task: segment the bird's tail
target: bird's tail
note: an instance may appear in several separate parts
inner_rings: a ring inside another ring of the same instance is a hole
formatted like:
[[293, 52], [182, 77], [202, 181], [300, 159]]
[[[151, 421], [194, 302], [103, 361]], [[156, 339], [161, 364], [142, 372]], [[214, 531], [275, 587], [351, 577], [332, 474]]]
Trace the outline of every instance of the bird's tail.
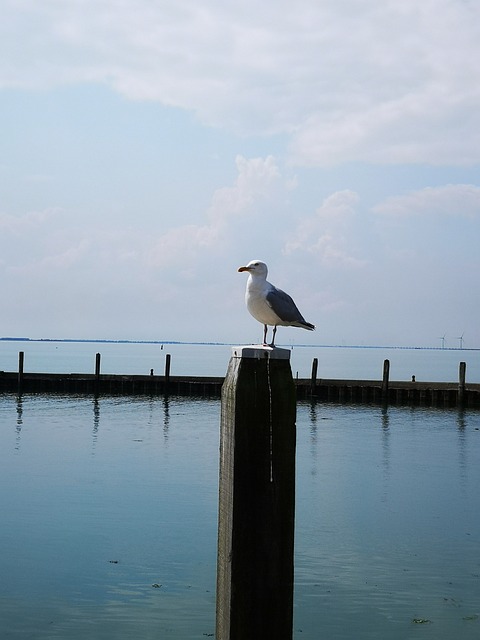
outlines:
[[298, 323], [298, 325], [296, 325], [300, 327], [311, 331], [315, 330], [315, 325], [312, 324], [305, 321], [305, 322]]

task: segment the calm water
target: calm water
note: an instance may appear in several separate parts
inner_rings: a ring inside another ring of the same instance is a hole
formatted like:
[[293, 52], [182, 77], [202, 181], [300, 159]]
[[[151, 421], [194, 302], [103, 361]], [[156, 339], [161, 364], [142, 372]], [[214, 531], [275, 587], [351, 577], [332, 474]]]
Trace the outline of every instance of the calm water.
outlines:
[[[57, 373], [93, 373], [95, 368], [95, 353], [101, 353], [101, 372], [108, 374], [149, 374], [152, 368], [156, 374], [163, 374], [165, 367], [165, 354], [171, 354], [171, 375], [224, 376], [231, 354], [231, 347], [224, 345], [167, 344], [163, 345], [143, 343], [93, 343], [0, 341], [0, 371], [18, 371], [18, 352], [23, 351], [25, 355], [25, 371]], [[318, 378], [329, 378], [377, 380], [382, 379], [384, 359], [390, 359], [390, 380], [410, 380], [414, 374], [417, 381], [457, 381], [460, 360], [467, 363], [467, 381], [480, 383], [480, 350], [456, 349], [414, 349], [327, 347], [310, 346], [305, 347], [286, 345], [291, 351], [291, 365], [293, 374], [303, 378], [310, 378], [313, 357], [318, 359]]]
[[[206, 400], [90, 397], [25, 396], [20, 402], [12, 395], [0, 396], [0, 626], [1, 638], [122, 640], [127, 639], [184, 640], [209, 637], [214, 633], [219, 424], [220, 401]], [[326, 405], [305, 403], [298, 406], [295, 620], [295, 640], [340, 639], [478, 639], [480, 635], [480, 413], [411, 408]]]

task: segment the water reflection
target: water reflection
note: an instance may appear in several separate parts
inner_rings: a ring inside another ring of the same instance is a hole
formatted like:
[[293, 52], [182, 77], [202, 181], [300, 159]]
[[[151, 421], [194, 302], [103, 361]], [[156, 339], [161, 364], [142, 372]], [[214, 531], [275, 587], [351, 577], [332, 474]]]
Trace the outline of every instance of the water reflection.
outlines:
[[22, 397], [21, 395], [17, 397], [16, 411], [17, 413], [17, 425], [22, 425], [23, 423], [23, 402]]
[[464, 408], [460, 408], [458, 409], [457, 418], [457, 425], [460, 431], [464, 432], [466, 425], [466, 419], [465, 410]]
[[383, 406], [381, 412], [382, 443], [382, 449], [383, 455], [382, 459], [383, 469], [383, 477], [385, 484], [384, 500], [387, 498], [386, 484], [390, 476], [390, 418], [388, 406]]
[[93, 401], [93, 419], [92, 442], [92, 455], [94, 455], [98, 437], [100, 418], [100, 405], [99, 400], [96, 394]]
[[18, 452], [20, 450], [21, 438], [21, 434], [23, 422], [23, 404], [22, 395], [17, 396], [16, 407], [17, 418], [16, 421], [16, 433], [15, 448]]
[[317, 411], [317, 401], [313, 398], [310, 403], [309, 409], [310, 427], [310, 448], [312, 461], [311, 474], [314, 477], [317, 473], [317, 457], [318, 435], [318, 427], [317, 422], [318, 418]]
[[389, 411], [388, 407], [384, 406], [381, 413], [382, 417], [382, 427], [384, 432], [388, 431], [390, 419], [389, 418]]
[[164, 439], [167, 443], [170, 421], [170, 402], [169, 397], [166, 393], [163, 397], [163, 409], [164, 411], [163, 426]]
[[468, 456], [467, 433], [467, 420], [464, 408], [459, 408], [457, 415], [458, 450], [460, 476], [462, 487], [465, 488], [467, 479]]

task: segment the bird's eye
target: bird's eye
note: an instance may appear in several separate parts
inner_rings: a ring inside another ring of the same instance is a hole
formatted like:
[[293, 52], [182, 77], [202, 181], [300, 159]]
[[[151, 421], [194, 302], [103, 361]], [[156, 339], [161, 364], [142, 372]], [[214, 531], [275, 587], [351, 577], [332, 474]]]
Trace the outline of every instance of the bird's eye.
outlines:
[[255, 266], [259, 266], [259, 263], [257, 262], [253, 265]]

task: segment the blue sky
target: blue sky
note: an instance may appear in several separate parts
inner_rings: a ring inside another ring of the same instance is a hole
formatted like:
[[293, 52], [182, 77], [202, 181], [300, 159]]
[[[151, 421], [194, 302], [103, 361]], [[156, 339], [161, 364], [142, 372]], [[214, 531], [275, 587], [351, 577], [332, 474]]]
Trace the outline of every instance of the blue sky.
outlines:
[[306, 319], [318, 326], [314, 335], [294, 328], [279, 330], [278, 343], [440, 346], [443, 335], [447, 346], [480, 347], [478, 276], [480, 269], [480, 10], [475, 3], [455, 0], [377, 2], [362, 0], [243, 3], [134, 0], [2, 1], [0, 28], [0, 287], [2, 336], [221, 341], [239, 343], [260, 341], [263, 332], [244, 307], [245, 276], [235, 270], [255, 257], [268, 262], [271, 282], [291, 293]]

